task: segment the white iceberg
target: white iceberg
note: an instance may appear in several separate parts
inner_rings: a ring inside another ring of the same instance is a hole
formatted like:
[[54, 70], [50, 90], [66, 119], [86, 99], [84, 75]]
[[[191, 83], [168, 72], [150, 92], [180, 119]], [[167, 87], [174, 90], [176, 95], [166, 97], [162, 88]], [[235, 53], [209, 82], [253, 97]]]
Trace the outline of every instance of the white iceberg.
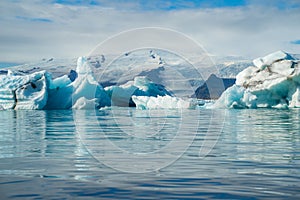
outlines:
[[49, 80], [51, 76], [46, 71], [37, 72], [29, 75], [16, 75], [11, 72], [6, 75], [0, 75], [0, 104], [3, 109], [42, 109], [47, 103]]
[[152, 109], [184, 109], [195, 108], [197, 104], [196, 101], [191, 100], [193, 99], [188, 100], [184, 100], [180, 98], [174, 97], [167, 95], [165, 96], [159, 96], [155, 97], [151, 96], [132, 96], [132, 99], [135, 104], [137, 109], [145, 110]]
[[286, 107], [299, 107], [300, 103], [299, 98], [300, 76], [300, 61], [295, 59], [290, 55], [281, 51], [279, 51], [262, 58], [256, 59], [253, 61], [255, 65], [247, 68], [237, 75], [236, 84], [230, 88], [226, 90], [213, 106], [215, 108], [246, 108], [269, 107], [279, 108]]

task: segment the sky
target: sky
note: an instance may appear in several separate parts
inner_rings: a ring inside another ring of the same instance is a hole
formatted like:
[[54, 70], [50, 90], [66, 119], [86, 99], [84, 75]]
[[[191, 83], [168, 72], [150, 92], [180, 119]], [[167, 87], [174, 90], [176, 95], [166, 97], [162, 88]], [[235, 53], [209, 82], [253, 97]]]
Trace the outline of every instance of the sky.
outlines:
[[28, 62], [45, 58], [75, 58], [79, 56], [88, 54], [94, 47], [108, 38], [123, 31], [137, 28], [150, 27], [160, 27], [174, 30], [186, 35], [199, 43], [212, 55], [225, 56], [235, 55], [251, 59], [279, 50], [300, 54], [300, 0], [264, 0], [189, 0], [154, 0], [150, 1], [144, 0], [22, 0], [1, 0], [0, 5], [0, 62]]

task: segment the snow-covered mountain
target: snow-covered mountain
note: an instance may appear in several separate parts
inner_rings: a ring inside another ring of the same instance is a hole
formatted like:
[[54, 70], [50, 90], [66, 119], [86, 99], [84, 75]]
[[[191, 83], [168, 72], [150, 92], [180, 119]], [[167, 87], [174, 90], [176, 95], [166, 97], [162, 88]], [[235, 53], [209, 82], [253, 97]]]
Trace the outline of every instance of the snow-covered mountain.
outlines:
[[252, 61], [234, 61], [230, 62], [227, 62], [215, 65], [218, 70], [217, 76], [223, 78], [234, 78], [236, 77], [238, 73], [242, 71], [248, 67], [253, 65]]
[[48, 59], [43, 59], [39, 61], [35, 62], [28, 63], [7, 68], [6, 69], [25, 74], [27, 74], [40, 71], [42, 70], [46, 70], [52, 74], [53, 78], [56, 78], [62, 75], [67, 74], [71, 69], [75, 70], [76, 66], [77, 58], [71, 59], [60, 59], [50, 58]]

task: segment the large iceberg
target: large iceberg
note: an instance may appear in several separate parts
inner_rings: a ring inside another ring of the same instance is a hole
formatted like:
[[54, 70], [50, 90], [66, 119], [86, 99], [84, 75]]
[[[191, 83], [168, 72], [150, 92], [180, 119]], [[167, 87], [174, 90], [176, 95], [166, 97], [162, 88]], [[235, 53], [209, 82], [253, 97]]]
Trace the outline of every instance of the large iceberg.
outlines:
[[24, 75], [10, 71], [6, 74], [0, 76], [0, 109], [68, 109], [72, 108], [79, 109], [86, 109], [103, 107], [110, 105], [110, 99], [103, 88], [95, 79], [86, 58], [80, 57], [77, 64], [76, 73], [72, 71], [72, 77], [65, 75], [57, 78], [53, 80], [51, 74], [45, 71], [36, 72], [28, 75]]
[[[83, 102], [82, 97], [86, 100], [92, 100], [94, 103], [94, 108], [102, 107], [110, 105], [110, 99], [107, 95], [103, 88], [95, 79], [92, 72], [91, 68], [88, 63], [87, 59], [85, 57], [81, 57], [78, 59], [76, 71], [78, 76], [73, 82], [69, 83], [69, 85], [67, 81], [60, 81], [63, 83], [54, 88], [50, 90], [49, 95], [49, 102], [46, 107], [46, 109], [69, 109], [74, 106], [74, 108], [88, 108], [80, 106], [80, 107], [73, 105], [78, 105], [77, 101]], [[89, 109], [93, 107], [90, 105], [91, 101], [87, 104], [89, 104]]]
[[300, 88], [300, 61], [289, 54], [282, 51], [278, 51], [261, 58], [258, 58], [253, 61], [254, 66], [250, 66], [238, 74], [236, 78], [236, 84], [225, 91], [222, 95], [212, 107], [215, 108], [252, 108], [265, 107], [270, 108], [300, 107], [300, 96], [299, 92]]

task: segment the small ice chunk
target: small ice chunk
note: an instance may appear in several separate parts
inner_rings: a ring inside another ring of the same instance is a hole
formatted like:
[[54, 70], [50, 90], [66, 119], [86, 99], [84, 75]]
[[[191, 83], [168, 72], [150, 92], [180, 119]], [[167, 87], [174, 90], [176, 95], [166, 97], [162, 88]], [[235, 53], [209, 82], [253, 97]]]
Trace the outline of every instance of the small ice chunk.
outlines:
[[83, 110], [88, 110], [97, 109], [95, 108], [99, 107], [99, 105], [98, 100], [96, 98], [92, 99], [87, 99], [84, 97], [80, 97], [75, 103], [72, 108], [74, 109]]
[[292, 99], [289, 107], [295, 107], [300, 108], [300, 88], [299, 88], [300, 86], [298, 86], [295, 93], [292, 95]]

